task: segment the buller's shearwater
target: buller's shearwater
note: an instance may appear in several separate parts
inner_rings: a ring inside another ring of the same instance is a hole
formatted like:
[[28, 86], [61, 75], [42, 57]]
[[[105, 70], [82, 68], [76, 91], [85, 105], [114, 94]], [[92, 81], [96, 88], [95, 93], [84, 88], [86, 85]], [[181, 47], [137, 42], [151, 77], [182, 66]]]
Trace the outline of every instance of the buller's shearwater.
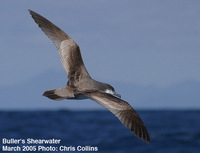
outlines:
[[62, 64], [67, 75], [68, 79], [67, 85], [58, 89], [49, 90], [45, 91], [43, 95], [51, 99], [59, 101], [65, 99], [84, 99], [88, 98], [93, 100], [102, 105], [109, 110], [128, 128], [137, 136], [147, 142], [150, 142], [150, 138], [146, 128], [144, 124], [139, 116], [136, 112], [127, 102], [122, 100], [120, 95], [116, 93], [114, 88], [108, 84], [99, 82], [91, 78], [91, 77], [87, 71], [82, 59], [80, 49], [78, 45], [63, 31], [55, 25], [40, 15], [30, 10], [29, 11], [35, 21], [45, 34], [52, 40], [56, 47], [58, 51]]

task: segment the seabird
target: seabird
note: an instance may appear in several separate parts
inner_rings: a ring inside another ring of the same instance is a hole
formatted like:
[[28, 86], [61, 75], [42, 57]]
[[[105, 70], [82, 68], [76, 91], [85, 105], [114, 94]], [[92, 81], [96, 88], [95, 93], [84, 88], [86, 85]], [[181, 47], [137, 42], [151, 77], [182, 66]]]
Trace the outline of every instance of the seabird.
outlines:
[[108, 84], [99, 82], [91, 78], [86, 68], [82, 59], [80, 49], [78, 45], [63, 31], [51, 22], [42, 16], [33, 11], [29, 10], [30, 13], [35, 21], [42, 30], [53, 42], [58, 50], [59, 56], [65, 71], [68, 78], [68, 81], [66, 86], [56, 89], [49, 90], [45, 91], [43, 95], [53, 100], [59, 101], [65, 99], [90, 99], [98, 103], [106, 108], [110, 111], [129, 129], [137, 136], [143, 140], [149, 143], [150, 139], [148, 132], [143, 122], [139, 116], [136, 112], [126, 101], [122, 100], [120, 95], [116, 93], [114, 88]]

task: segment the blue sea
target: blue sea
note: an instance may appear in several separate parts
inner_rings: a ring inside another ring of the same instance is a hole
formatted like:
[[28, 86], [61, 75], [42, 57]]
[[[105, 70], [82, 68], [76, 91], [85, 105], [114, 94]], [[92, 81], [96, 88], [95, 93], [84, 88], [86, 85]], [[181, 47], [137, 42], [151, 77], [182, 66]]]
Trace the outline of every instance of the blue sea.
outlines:
[[[149, 144], [139, 139], [126, 128], [114, 115], [107, 111], [72, 111], [60, 110], [58, 111], [0, 111], [0, 137], [1, 141], [0, 146], [1, 152], [8, 152], [8, 151], [3, 150], [3, 146], [13, 147], [17, 147], [22, 150], [14, 151], [9, 151], [11, 152], [30, 152], [32, 148], [32, 152], [86, 152], [109, 153], [188, 153], [200, 153], [200, 111], [138, 111], [148, 130], [152, 141]], [[38, 142], [44, 140], [53, 140], [57, 140], [58, 144], [48, 144], [28, 143], [28, 140], [33, 140], [33, 142]], [[15, 145], [14, 142], [8, 142], [12, 140], [18, 141]], [[50, 150], [52, 149], [57, 149], [54, 151]]]

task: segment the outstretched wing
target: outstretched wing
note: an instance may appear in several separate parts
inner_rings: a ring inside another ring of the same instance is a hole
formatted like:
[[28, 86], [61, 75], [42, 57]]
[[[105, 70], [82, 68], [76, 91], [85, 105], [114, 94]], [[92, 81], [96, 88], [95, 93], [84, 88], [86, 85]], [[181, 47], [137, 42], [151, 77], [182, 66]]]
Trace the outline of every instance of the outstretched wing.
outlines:
[[30, 13], [35, 21], [45, 34], [52, 40], [56, 47], [58, 51], [60, 59], [68, 77], [69, 81], [77, 81], [81, 78], [78, 77], [82, 76], [82, 74], [89, 76], [89, 75], [84, 65], [81, 55], [80, 49], [78, 45], [63, 31], [55, 25], [40, 15], [33, 11], [29, 10]]
[[106, 93], [98, 92], [94, 92], [90, 93], [87, 93], [84, 95], [102, 105], [112, 112], [124, 125], [128, 128], [137, 136], [143, 140], [147, 142], [150, 142], [150, 138], [146, 128], [144, 124], [139, 116], [133, 108], [126, 102], [118, 98]]

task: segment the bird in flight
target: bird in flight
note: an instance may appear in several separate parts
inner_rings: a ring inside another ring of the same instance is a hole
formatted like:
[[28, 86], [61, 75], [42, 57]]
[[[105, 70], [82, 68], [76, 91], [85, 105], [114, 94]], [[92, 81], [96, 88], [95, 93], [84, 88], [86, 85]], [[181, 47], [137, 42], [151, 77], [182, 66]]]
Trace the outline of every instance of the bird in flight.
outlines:
[[129, 129], [137, 136], [143, 140], [149, 143], [150, 139], [148, 132], [143, 122], [139, 116], [136, 112], [126, 101], [122, 100], [120, 95], [116, 93], [114, 88], [111, 85], [94, 80], [89, 74], [83, 62], [79, 46], [63, 31], [58, 27], [54, 24], [42, 16], [35, 12], [29, 9], [29, 11], [35, 21], [42, 30], [53, 42], [58, 50], [59, 56], [65, 71], [68, 78], [68, 81], [66, 86], [57, 89], [53, 89], [45, 91], [43, 95], [53, 100], [59, 101], [65, 99], [90, 99], [98, 103], [106, 108], [110, 111]]

